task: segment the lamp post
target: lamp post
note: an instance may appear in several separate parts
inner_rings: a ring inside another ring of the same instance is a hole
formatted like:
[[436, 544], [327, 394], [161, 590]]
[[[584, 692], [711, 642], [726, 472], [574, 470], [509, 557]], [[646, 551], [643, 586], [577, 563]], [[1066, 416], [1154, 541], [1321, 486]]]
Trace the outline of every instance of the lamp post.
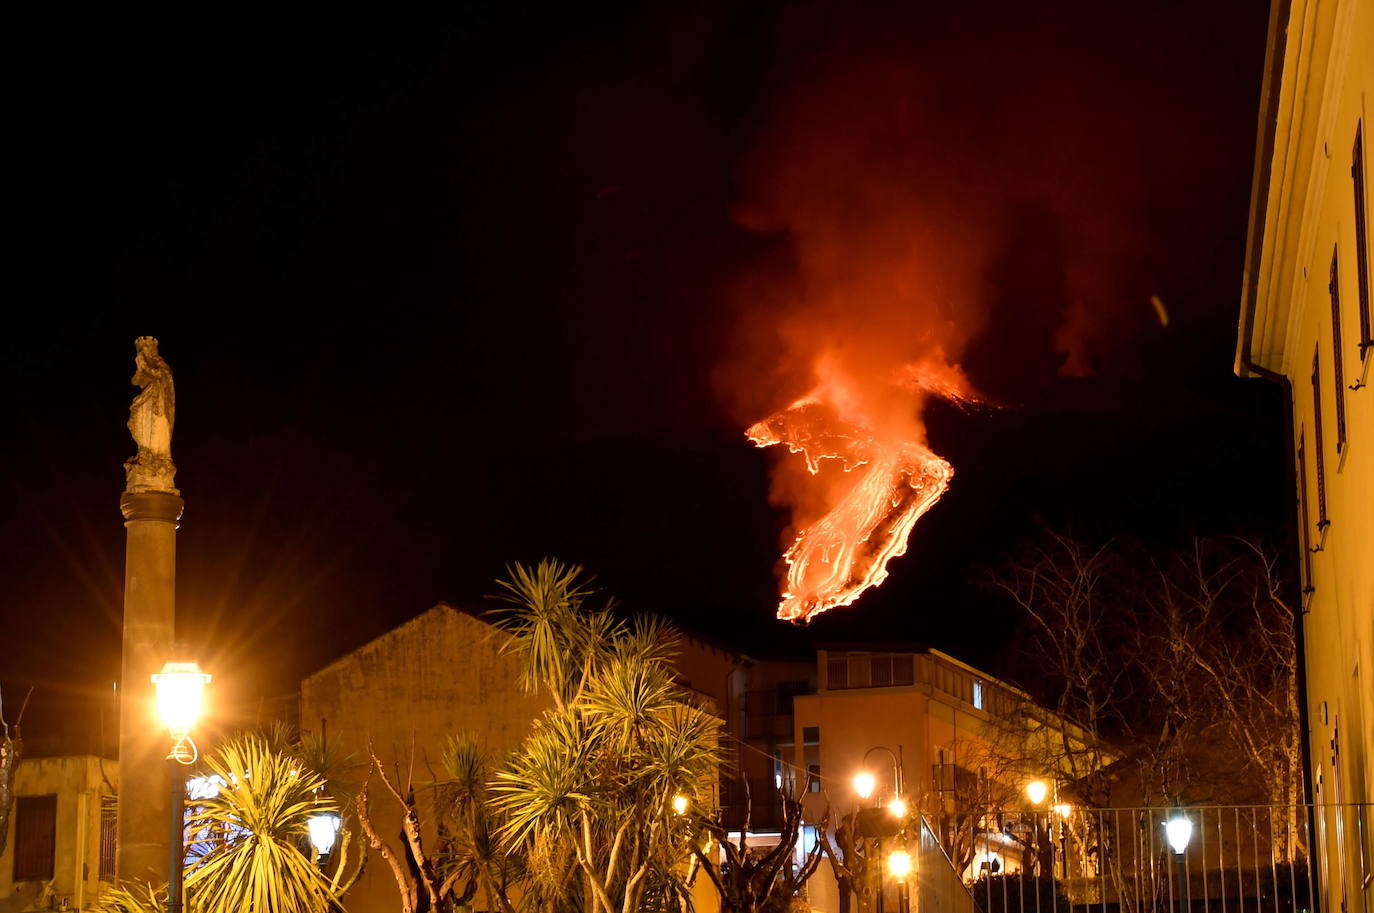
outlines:
[[1033, 830], [1033, 857], [1035, 862], [1034, 877], [1039, 878], [1041, 874], [1041, 844], [1039, 806], [1042, 805], [1049, 793], [1049, 786], [1042, 780], [1033, 780], [1026, 784], [1025, 789], [1026, 794], [1032, 804]]
[[900, 849], [894, 851], [888, 856], [887, 863], [888, 872], [896, 879], [898, 885], [898, 913], [910, 913], [908, 877], [912, 869], [912, 858], [907, 851]]
[[[896, 753], [885, 746], [874, 746], [867, 750], [861, 760], [861, 768], [855, 775], [852, 782], [856, 793], [863, 799], [867, 800], [875, 793], [876, 779], [867, 768], [868, 758], [876, 751], [886, 752], [892, 762], [894, 791], [887, 807], [894, 817], [900, 821], [904, 819], [909, 809], [905, 799], [900, 744]], [[880, 864], [878, 871], [877, 913], [883, 913], [883, 899], [882, 868]], [[881, 836], [877, 836], [877, 855], [881, 860], [882, 854]]]
[[212, 676], [202, 672], [196, 663], [167, 662], [161, 671], [151, 676], [156, 689], [159, 714], [173, 741], [167, 760], [170, 773], [170, 823], [168, 913], [182, 913], [182, 886], [185, 850], [184, 805], [186, 788], [184, 767], [194, 764], [198, 755], [195, 744], [190, 735], [201, 713], [204, 688]]
[[1191, 838], [1193, 827], [1191, 819], [1179, 808], [1175, 808], [1174, 812], [1164, 823], [1166, 838], [1175, 855], [1178, 913], [1185, 913], [1189, 906], [1186, 867], [1186, 850]]
[[328, 864], [328, 857], [336, 841], [341, 823], [340, 815], [330, 812], [324, 812], [310, 817], [307, 821], [310, 842], [317, 854], [321, 871], [326, 871]]

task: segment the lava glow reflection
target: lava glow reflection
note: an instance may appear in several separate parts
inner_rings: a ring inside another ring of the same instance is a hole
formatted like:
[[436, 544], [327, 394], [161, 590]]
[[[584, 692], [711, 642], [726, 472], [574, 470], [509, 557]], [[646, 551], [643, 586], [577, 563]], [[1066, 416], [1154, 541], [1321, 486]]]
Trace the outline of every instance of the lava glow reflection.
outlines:
[[[886, 580], [888, 561], [905, 553], [913, 524], [943, 496], [954, 473], [950, 464], [924, 446], [919, 422], [909, 417], [901, 434], [868, 419], [856, 406], [870, 398], [856, 397], [828, 371], [819, 386], [807, 396], [749, 428], [746, 433], [758, 447], [783, 444], [793, 453], [801, 454], [812, 477], [818, 474], [824, 460], [838, 461], [845, 473], [857, 473], [859, 478], [832, 499], [825, 514], [802, 529], [784, 555], [787, 568], [777, 615], [780, 619], [804, 622], [827, 610], [852, 604], [865, 590]], [[892, 385], [909, 391], [920, 386], [907, 374]], [[963, 393], [966, 387], [957, 383], [949, 391]], [[958, 377], [957, 368], [949, 376]]]

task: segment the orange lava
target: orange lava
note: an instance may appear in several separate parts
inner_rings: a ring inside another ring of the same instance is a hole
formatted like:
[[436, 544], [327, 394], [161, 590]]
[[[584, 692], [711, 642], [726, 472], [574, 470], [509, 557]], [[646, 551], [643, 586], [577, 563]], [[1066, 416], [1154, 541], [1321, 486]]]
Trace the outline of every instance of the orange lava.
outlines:
[[[807, 470], [815, 477], [825, 460], [838, 460], [845, 473], [860, 473], [856, 481], [828, 501], [828, 512], [802, 529], [784, 555], [787, 571], [777, 614], [780, 619], [804, 622], [829, 609], [850, 605], [868, 588], [881, 584], [888, 576], [887, 564], [905, 552], [913, 525], [946, 492], [954, 471], [948, 462], [928, 449], [920, 440], [918, 420], [912, 419], [904, 436], [881, 432], [863, 416], [853, 414], [856, 400], [845, 396], [843, 387], [824, 380], [813, 392], [746, 430], [747, 435], [759, 448], [780, 444], [805, 458]], [[958, 368], [909, 365], [892, 381], [894, 387], [938, 394], [962, 402], [970, 398]]]

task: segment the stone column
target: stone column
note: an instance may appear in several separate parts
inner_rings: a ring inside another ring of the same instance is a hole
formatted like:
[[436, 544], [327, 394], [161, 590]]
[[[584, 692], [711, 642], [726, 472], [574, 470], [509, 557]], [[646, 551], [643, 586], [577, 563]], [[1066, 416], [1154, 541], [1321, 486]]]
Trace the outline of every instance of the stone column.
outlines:
[[140, 879], [160, 884], [167, 879], [170, 821], [166, 757], [172, 744], [156, 713], [155, 691], [150, 678], [167, 660], [174, 660], [176, 533], [184, 503], [177, 494], [153, 491], [125, 492], [121, 499], [127, 538], [119, 742], [119, 772], [116, 870], [119, 879]]

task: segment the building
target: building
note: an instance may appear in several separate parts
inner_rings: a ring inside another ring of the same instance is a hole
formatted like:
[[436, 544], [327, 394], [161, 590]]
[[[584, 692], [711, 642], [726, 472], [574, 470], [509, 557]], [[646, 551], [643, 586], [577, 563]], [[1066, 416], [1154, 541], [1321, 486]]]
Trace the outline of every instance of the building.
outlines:
[[20, 913], [24, 911], [83, 911], [93, 909], [102, 883], [108, 883], [114, 876], [115, 821], [110, 801], [118, 779], [116, 764], [91, 755], [22, 759], [16, 769], [16, 800], [4, 853], [0, 855], [0, 913]]
[[[517, 748], [549, 703], [542, 693], [528, 693], [521, 688], [521, 660], [501, 652], [504, 635], [477, 614], [442, 603], [308, 676], [301, 684], [300, 715], [302, 728], [323, 732], [354, 757], [361, 778], [371, 749], [383, 763], [410, 770], [411, 758], [423, 822], [434, 818], [424, 812], [429, 794], [419, 786], [433, 779], [449, 736], [470, 732], [486, 750], [499, 753]], [[752, 742], [766, 747], [748, 751], [739, 736], [748, 696], [770, 686], [776, 694], [781, 680], [798, 668], [759, 662], [694, 635], [684, 635], [675, 664], [679, 683], [725, 722], [723, 736], [734, 767], [744, 777], [761, 780], [772, 775], [774, 742], [762, 736]], [[396, 905], [396, 888], [389, 869], [373, 860], [347, 896], [351, 910], [391, 909]], [[370, 813], [378, 834], [399, 833], [400, 809], [381, 788], [373, 789]], [[775, 793], [769, 792], [754, 798], [755, 819], [766, 824], [777, 817]], [[781, 729], [763, 714], [755, 714], [750, 724], [771, 733]], [[791, 742], [789, 725], [783, 742]]]
[[1266, 378], [1284, 387], [1290, 408], [1291, 481], [1300, 571], [1311, 798], [1317, 805], [1316, 836], [1326, 910], [1374, 910], [1374, 842], [1369, 807], [1374, 766], [1374, 416], [1371, 241], [1370, 138], [1374, 99], [1374, 1], [1274, 0], [1264, 76], [1235, 371], [1241, 376]]
[[[1031, 779], [1043, 779], [1049, 784], [1067, 780], [1062, 754], [1041, 749], [1069, 735], [1070, 744], [1082, 746], [1085, 738], [1075, 728], [1032, 704], [1026, 694], [940, 651], [922, 646], [887, 643], [837, 645], [817, 652], [817, 692], [794, 698], [794, 785], [805, 790], [806, 820], [814, 825], [829, 812], [832, 819], [901, 798], [934, 828], [921, 836], [922, 855], [948, 870], [938, 878], [928, 867], [922, 870], [923, 886], [946, 882], [945, 903], [983, 871], [1016, 871], [1021, 866], [1019, 844], [985, 822], [988, 810], [1023, 807], [1023, 790]], [[839, 909], [837, 884], [824, 865], [810, 881], [810, 905], [828, 911]], [[873, 777], [870, 796], [856, 795], [854, 776], [863, 770]], [[928, 843], [938, 844], [944, 852], [925, 853]]]

